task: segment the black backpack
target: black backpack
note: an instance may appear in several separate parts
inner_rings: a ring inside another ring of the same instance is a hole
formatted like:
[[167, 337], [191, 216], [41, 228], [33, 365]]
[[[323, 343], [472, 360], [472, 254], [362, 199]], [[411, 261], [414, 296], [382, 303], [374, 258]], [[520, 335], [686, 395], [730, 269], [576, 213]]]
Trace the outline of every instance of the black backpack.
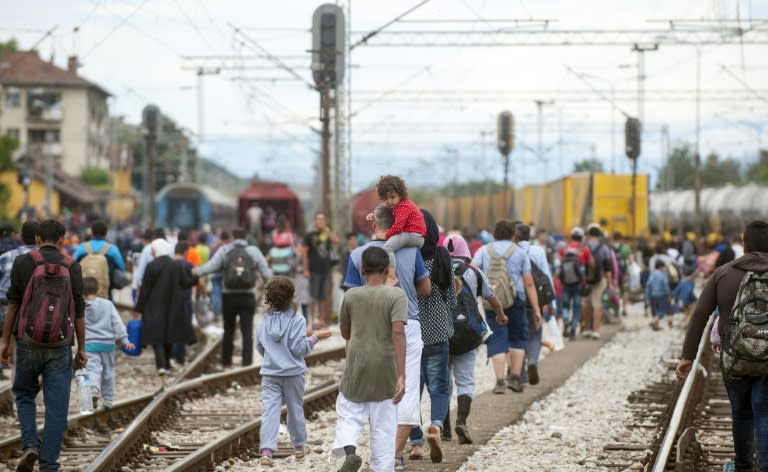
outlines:
[[587, 264], [585, 280], [590, 285], [595, 285], [601, 281], [603, 274], [604, 259], [601, 254], [602, 250], [604, 246], [602, 242], [600, 242], [594, 252], [590, 249], [588, 245], [586, 247], [590, 254], [590, 262]]
[[527, 250], [526, 252], [530, 260], [531, 268], [531, 273], [537, 294], [538, 302], [540, 307], [551, 304], [551, 303], [555, 298], [555, 291], [549, 278], [530, 258]]
[[[461, 290], [457, 295], [457, 304], [453, 311], [453, 320], [454, 334], [449, 340], [449, 353], [453, 355], [460, 355], [469, 352], [482, 344], [482, 332], [485, 328], [485, 324], [479, 311], [476, 297], [482, 293], [482, 278], [476, 269], [472, 268], [469, 264], [463, 263], [455, 268], [454, 274], [462, 278], [463, 285]], [[464, 280], [463, 275], [469, 269], [475, 273], [477, 282], [477, 293], [473, 295]]]
[[235, 245], [225, 256], [223, 265], [222, 278], [223, 288], [231, 290], [245, 290], [254, 288], [256, 281], [256, 270], [254, 262], [247, 251], [247, 246], [239, 245]]

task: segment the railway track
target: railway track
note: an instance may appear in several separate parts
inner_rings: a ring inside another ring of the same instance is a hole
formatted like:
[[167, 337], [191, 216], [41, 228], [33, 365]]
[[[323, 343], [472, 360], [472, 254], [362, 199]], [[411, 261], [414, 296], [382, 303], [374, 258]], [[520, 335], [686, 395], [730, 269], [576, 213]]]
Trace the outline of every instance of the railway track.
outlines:
[[[720, 471], [733, 456], [730, 403], [720, 374], [719, 361], [712, 351], [708, 336], [714, 320], [710, 320], [698, 348], [697, 355], [688, 377], [684, 383], [677, 382], [667, 375], [664, 380], [632, 394], [629, 399], [631, 407], [636, 410], [634, 427], [654, 429], [652, 444], [609, 444], [605, 446], [599, 465], [614, 470], [624, 470], [635, 467], [655, 472], [676, 471]], [[670, 362], [667, 367], [672, 371], [674, 363]]]
[[705, 330], [689, 375], [681, 387], [667, 425], [663, 430], [662, 439], [654, 451], [652, 472], [675, 471], [710, 471], [723, 470], [724, 464], [733, 459], [733, 446], [731, 432], [731, 414], [730, 405], [719, 368], [719, 361], [712, 351], [708, 334], [712, 327], [713, 319], [710, 319]]
[[[163, 387], [159, 387], [127, 399], [116, 401], [111, 409], [99, 409], [90, 414], [80, 414], [71, 402], [70, 409], [73, 413], [68, 416], [68, 433], [65, 442], [63, 454], [69, 454], [67, 445], [73, 445], [72, 438], [81, 435], [83, 431], [96, 432], [98, 437], [94, 439], [94, 448], [101, 444], [104, 448], [111, 440], [124, 426], [128, 424], [165, 388], [171, 388], [175, 385], [200, 376], [209, 371], [217, 364], [221, 350], [221, 338], [205, 346], [196, 358], [185, 366], [180, 372]], [[0, 439], [0, 459], [7, 461], [19, 452], [21, 445], [21, 436], [16, 434]], [[16, 420], [13, 397], [10, 385], [0, 392], [3, 397], [1, 413], [6, 416], [11, 416], [15, 424]], [[38, 430], [42, 433], [43, 408], [39, 405], [37, 415], [40, 421]], [[154, 364], [148, 367], [154, 374]], [[8, 395], [11, 399], [6, 399], [4, 395]]]
[[[165, 470], [196, 451], [210, 446], [233, 431], [240, 431], [246, 423], [260, 413], [259, 376], [260, 366], [249, 366], [180, 383], [161, 392], [142, 410], [116, 439], [107, 445], [100, 441], [93, 441], [88, 432], [80, 434], [73, 433], [62, 454], [62, 470], [112, 471], [128, 467], [124, 470]], [[313, 366], [343, 359], [345, 354], [343, 348], [315, 352], [306, 357], [307, 364]], [[308, 371], [308, 388], [312, 388], [312, 384], [325, 386], [336, 383], [341, 374], [341, 368], [333, 368], [333, 379], [329, 380], [327, 374], [313, 380], [313, 370]], [[72, 450], [76, 456], [71, 457], [67, 450]]]

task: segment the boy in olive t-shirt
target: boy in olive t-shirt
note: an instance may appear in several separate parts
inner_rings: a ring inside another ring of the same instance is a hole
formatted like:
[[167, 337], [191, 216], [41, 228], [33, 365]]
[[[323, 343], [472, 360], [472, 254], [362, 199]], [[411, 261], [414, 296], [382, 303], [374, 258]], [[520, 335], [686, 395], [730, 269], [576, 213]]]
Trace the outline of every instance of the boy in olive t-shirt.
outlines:
[[390, 472], [394, 469], [395, 443], [397, 426], [396, 404], [402, 399], [405, 389], [405, 343], [404, 325], [407, 319], [407, 296], [401, 289], [385, 285], [389, 261], [387, 253], [379, 247], [371, 247], [364, 251], [362, 257], [362, 270], [366, 280], [365, 286], [350, 289], [345, 295], [340, 312], [340, 327], [342, 336], [347, 340], [347, 359], [336, 404], [338, 417], [332, 454], [338, 457], [347, 456], [339, 472], [356, 472], [362, 466], [362, 459], [355, 454], [360, 434], [370, 418], [371, 450], [370, 468], [377, 472]]

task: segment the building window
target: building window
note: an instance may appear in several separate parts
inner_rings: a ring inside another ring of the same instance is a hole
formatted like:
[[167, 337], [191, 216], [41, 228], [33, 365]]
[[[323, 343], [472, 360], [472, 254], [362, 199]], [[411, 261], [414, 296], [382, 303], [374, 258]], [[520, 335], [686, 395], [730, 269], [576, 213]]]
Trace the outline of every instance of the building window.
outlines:
[[6, 99], [5, 102], [7, 107], [12, 108], [17, 108], [21, 106], [21, 90], [13, 87], [9, 87], [6, 91], [5, 95]]
[[8, 128], [6, 131], [6, 136], [14, 140], [19, 141], [20, 132], [18, 128]]

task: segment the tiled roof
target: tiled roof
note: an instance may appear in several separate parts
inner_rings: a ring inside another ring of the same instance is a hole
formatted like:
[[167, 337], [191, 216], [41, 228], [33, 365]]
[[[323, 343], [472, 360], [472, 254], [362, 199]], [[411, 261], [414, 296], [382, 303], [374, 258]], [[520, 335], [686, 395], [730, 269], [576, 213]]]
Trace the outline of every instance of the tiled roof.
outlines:
[[109, 92], [71, 71], [59, 67], [40, 58], [36, 51], [21, 51], [13, 53], [0, 54], [0, 84], [26, 84], [35, 85], [92, 87], [109, 96]]

